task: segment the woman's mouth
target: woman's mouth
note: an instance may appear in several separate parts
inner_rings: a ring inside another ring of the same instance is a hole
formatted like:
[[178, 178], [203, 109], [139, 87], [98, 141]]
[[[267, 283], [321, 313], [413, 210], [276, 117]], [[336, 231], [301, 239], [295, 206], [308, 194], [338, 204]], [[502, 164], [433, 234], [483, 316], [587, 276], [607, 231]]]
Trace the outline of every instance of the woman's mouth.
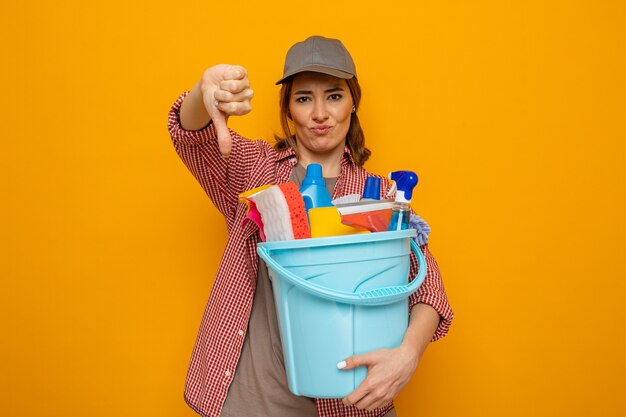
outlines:
[[324, 135], [328, 133], [332, 128], [332, 126], [326, 125], [318, 125], [309, 129], [315, 134], [318, 135]]

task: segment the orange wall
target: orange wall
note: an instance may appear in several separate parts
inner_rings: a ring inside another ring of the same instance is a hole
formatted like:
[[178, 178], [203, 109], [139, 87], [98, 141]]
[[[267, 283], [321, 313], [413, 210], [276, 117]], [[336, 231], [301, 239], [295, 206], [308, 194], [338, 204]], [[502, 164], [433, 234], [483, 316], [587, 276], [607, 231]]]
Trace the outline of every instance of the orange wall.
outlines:
[[233, 121], [233, 127], [251, 138], [270, 137], [278, 128], [276, 79], [280, 76], [285, 51], [293, 43], [315, 33], [341, 38], [355, 56], [364, 92], [362, 119], [373, 157], [366, 167], [381, 173], [402, 167], [418, 171], [421, 180], [413, 206], [432, 225], [431, 248], [439, 261], [456, 318], [448, 337], [430, 347], [414, 379], [397, 401], [400, 416], [625, 416], [624, 396], [625, 350], [624, 322], [626, 214], [626, 8], [621, 1], [440, 1], [387, 3], [382, 7], [365, 2], [189, 2], [108, 1], [95, 4], [71, 0], [64, 2], [13, 2], [4, 6], [0, 19], [2, 58], [2, 243], [0, 413], [4, 416], [193, 416], [181, 398], [186, 369], [203, 309], [225, 242], [224, 222], [174, 153], [166, 128], [166, 112], [179, 93], [195, 83], [206, 66], [223, 61], [247, 66], [256, 94], [253, 114]]

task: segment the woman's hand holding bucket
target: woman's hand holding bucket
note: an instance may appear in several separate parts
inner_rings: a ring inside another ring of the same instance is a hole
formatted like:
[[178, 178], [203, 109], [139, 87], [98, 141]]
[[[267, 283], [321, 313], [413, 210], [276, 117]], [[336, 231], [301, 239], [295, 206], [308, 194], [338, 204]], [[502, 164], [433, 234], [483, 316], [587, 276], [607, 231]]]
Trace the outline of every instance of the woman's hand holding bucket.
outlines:
[[[360, 409], [373, 410], [384, 406], [394, 399], [408, 382], [416, 369], [419, 362], [418, 351], [401, 346], [393, 349], [383, 349], [359, 355], [355, 355], [338, 364], [339, 369], [350, 370], [360, 366], [366, 366], [368, 370], [367, 376], [358, 388], [342, 400], [345, 405], [353, 405]], [[339, 367], [345, 363], [344, 368]]]
[[426, 348], [432, 339], [440, 320], [439, 313], [430, 305], [418, 303], [411, 310], [411, 317], [409, 326], [400, 346], [392, 349], [382, 349], [358, 355], [352, 356], [336, 365], [339, 369], [348, 370], [361, 366], [366, 366], [368, 370], [366, 378], [354, 391], [343, 399], [344, 405], [353, 405], [360, 409], [374, 410], [382, 407], [394, 399], [409, 381], [416, 369]]

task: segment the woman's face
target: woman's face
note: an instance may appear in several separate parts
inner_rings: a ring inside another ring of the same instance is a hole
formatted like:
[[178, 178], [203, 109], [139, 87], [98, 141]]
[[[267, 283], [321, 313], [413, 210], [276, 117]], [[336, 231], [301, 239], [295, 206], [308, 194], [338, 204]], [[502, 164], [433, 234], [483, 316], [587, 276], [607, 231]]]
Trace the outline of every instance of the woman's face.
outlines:
[[305, 72], [294, 76], [290, 97], [289, 108], [296, 132], [297, 144], [300, 152], [307, 152], [316, 156], [333, 155], [344, 151], [345, 139], [350, 126], [353, 101], [349, 88], [345, 80], [324, 74], [311, 72]]

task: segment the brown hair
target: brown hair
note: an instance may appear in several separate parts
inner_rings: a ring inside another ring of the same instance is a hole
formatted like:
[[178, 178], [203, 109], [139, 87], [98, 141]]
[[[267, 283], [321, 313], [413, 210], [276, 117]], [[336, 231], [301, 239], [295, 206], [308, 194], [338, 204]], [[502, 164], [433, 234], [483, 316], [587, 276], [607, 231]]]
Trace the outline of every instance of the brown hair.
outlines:
[[[346, 143], [355, 162], [360, 166], [366, 162], [371, 154], [371, 151], [365, 147], [365, 142], [364, 135], [357, 113], [361, 98], [361, 89], [356, 77], [346, 80], [349, 89], [356, 109], [357, 111], [351, 113], [350, 127], [346, 136]], [[291, 90], [293, 82], [293, 76], [282, 82], [279, 98], [280, 108], [280, 121], [283, 132], [283, 136], [275, 135], [276, 142], [274, 148], [278, 150], [283, 150], [291, 148], [296, 150], [295, 135], [291, 131], [290, 123], [289, 106]]]

